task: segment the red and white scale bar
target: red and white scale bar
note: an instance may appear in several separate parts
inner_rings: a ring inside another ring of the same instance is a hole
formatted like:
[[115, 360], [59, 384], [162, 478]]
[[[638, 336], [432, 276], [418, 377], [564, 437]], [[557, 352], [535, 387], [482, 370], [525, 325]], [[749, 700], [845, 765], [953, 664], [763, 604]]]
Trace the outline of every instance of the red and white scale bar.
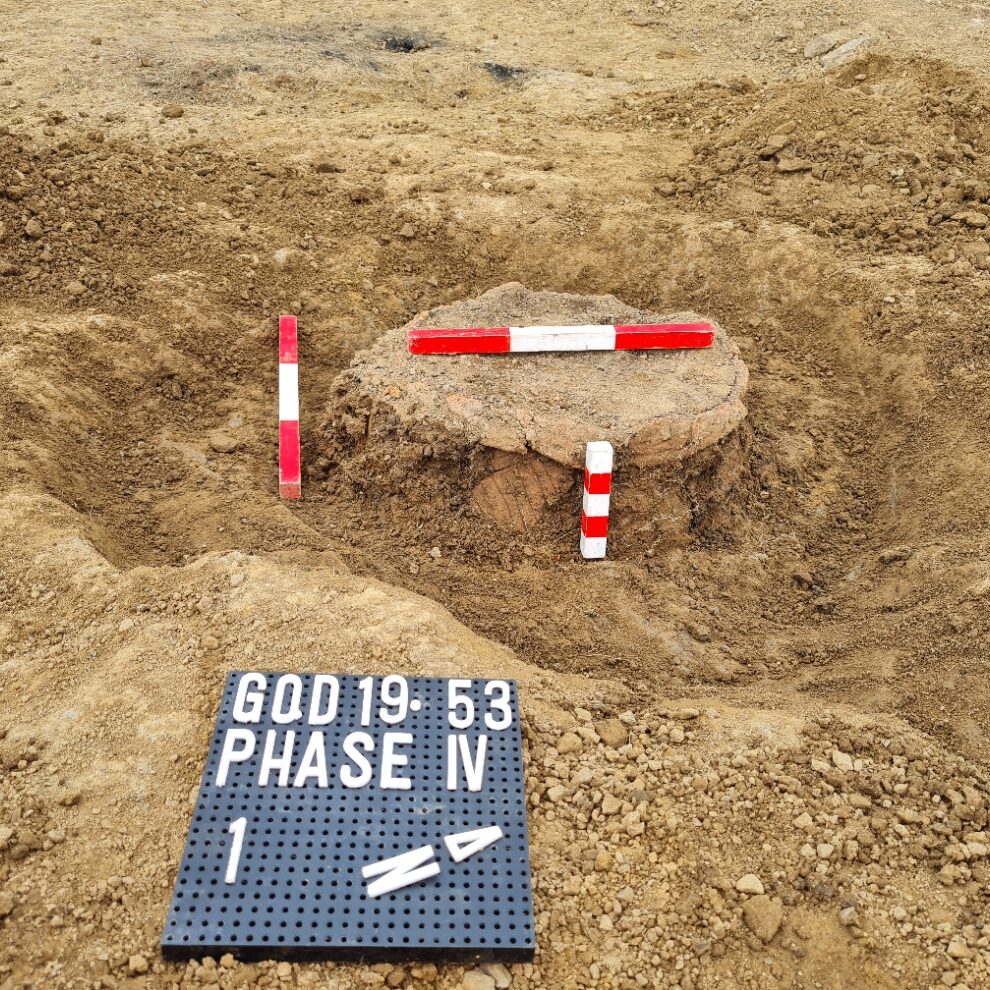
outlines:
[[714, 339], [714, 328], [707, 322], [635, 325], [595, 325], [433, 329], [410, 329], [407, 334], [409, 352], [415, 354], [477, 354], [700, 348], [710, 347]]
[[613, 447], [608, 441], [596, 441], [587, 443], [581, 524], [580, 549], [583, 559], [605, 559], [607, 539], [613, 460]]
[[299, 414], [297, 317], [283, 314], [279, 319], [279, 493], [281, 497], [297, 499], [301, 497], [301, 460]]

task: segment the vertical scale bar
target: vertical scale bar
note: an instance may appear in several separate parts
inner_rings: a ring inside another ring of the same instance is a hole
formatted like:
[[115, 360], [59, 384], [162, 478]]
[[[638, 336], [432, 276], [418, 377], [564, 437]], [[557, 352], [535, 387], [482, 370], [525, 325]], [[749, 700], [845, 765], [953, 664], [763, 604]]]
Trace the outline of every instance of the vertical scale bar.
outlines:
[[603, 559], [606, 555], [606, 551], [613, 457], [613, 447], [608, 441], [596, 441], [587, 443], [581, 523], [580, 550], [584, 559]]
[[281, 315], [279, 321], [279, 497], [297, 499], [301, 497], [301, 460], [299, 419], [297, 318], [291, 315]]

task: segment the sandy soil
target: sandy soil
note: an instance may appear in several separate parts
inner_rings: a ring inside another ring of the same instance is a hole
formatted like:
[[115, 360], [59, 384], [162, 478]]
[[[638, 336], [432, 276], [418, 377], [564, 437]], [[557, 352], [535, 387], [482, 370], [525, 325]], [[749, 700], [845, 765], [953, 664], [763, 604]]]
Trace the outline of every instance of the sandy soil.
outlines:
[[[0, 989], [181, 986], [530, 988], [990, 987], [987, 744], [990, 514], [990, 101], [987, 6], [977, 3], [664, 3], [433, 4], [111, 3], [77, 2], [0, 9]], [[314, 965], [163, 964], [156, 948], [224, 672], [246, 664], [276, 669], [517, 675], [525, 707], [539, 958], [510, 972]], [[660, 510], [598, 566], [583, 566], [565, 537], [477, 536], [470, 519], [414, 498], [399, 510], [331, 471], [317, 437], [336, 378], [356, 352], [420, 312], [515, 280], [534, 289], [613, 295], [640, 311], [706, 313], [733, 336], [749, 366], [748, 414], [731, 489], [676, 541]], [[274, 472], [275, 313], [301, 315], [305, 500], [279, 505]]]

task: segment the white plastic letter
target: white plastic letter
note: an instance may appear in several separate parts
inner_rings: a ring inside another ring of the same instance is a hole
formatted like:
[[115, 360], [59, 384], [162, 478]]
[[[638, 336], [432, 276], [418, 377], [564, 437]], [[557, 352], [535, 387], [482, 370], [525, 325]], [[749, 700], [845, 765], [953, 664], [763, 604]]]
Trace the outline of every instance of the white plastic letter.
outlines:
[[[389, 675], [384, 678], [381, 685], [380, 695], [383, 705], [379, 710], [379, 719], [390, 725], [394, 725], [403, 721], [408, 713], [409, 703], [408, 684], [404, 677], [397, 675]], [[392, 689], [398, 687], [398, 698], [393, 698]]]
[[372, 694], [374, 680], [371, 676], [361, 679], [358, 683], [358, 689], [362, 694], [361, 725], [366, 727], [370, 725], [371, 717], [371, 710], [373, 697]]
[[[470, 679], [450, 679], [448, 683], [448, 718], [450, 726], [460, 729], [468, 728], [473, 723], [475, 712], [474, 703], [470, 696], [462, 693], [462, 689], [469, 689], [472, 683]], [[457, 715], [456, 710], [463, 705], [466, 711], [464, 717]]]
[[[256, 746], [256, 739], [253, 731], [246, 729], [229, 729], [225, 735], [215, 781], [216, 786], [222, 787], [226, 784], [230, 763], [241, 762], [248, 760], [253, 754]], [[239, 749], [234, 748], [237, 742], [244, 743], [243, 748]]]
[[277, 757], [274, 754], [275, 743], [280, 733], [276, 730], [269, 730], [266, 734], [265, 743], [260, 766], [258, 782], [259, 786], [266, 786], [272, 770], [278, 770], [278, 786], [286, 786], [289, 780], [295, 735], [293, 730], [286, 731], [281, 755]]
[[228, 864], [225, 874], [225, 884], [231, 884], [236, 881], [236, 876], [242, 849], [247, 821], [246, 817], [240, 817], [229, 824], [228, 831], [233, 837]]
[[[272, 720], [278, 724], [289, 724], [302, 718], [301, 700], [302, 688], [302, 682], [300, 676], [290, 674], [279, 678], [275, 688], [272, 710]], [[288, 711], [284, 710], [286, 687], [291, 687], [291, 693]]]
[[383, 738], [382, 761], [381, 765], [380, 786], [384, 789], [411, 789], [412, 782], [409, 778], [398, 777], [393, 774], [394, 769], [408, 764], [409, 760], [408, 755], [395, 752], [395, 745], [410, 745], [413, 741], [412, 733], [392, 732], [386, 732]]
[[[313, 688], [308, 721], [310, 725], [323, 725], [331, 723], [336, 718], [340, 690], [338, 679], [331, 675], [318, 674], [314, 677]], [[324, 687], [329, 687], [329, 693], [325, 712], [319, 710]]]
[[297, 788], [303, 787], [308, 779], [312, 777], [316, 779], [318, 786], [325, 788], [328, 786], [328, 773], [324, 738], [325, 734], [321, 731], [315, 731], [311, 735], [292, 785]]
[[[234, 720], [241, 723], [259, 723], [264, 705], [264, 694], [267, 684], [266, 678], [261, 673], [248, 673], [243, 675], [239, 681], [232, 712]], [[249, 709], [244, 709], [247, 702], [251, 703]], [[259, 690], [249, 692], [252, 686]]]
[[479, 735], [475, 757], [472, 762], [467, 734], [452, 734], [448, 736], [447, 769], [447, 790], [457, 790], [460, 778], [459, 763], [463, 764], [468, 790], [474, 792], [480, 791], [483, 783], [487, 745], [487, 735]]
[[504, 835], [501, 827], [496, 825], [447, 836], [443, 840], [451, 857], [455, 863], [459, 863], [494, 843]]
[[[511, 692], [509, 684], [502, 680], [494, 680], [487, 683], [485, 689], [485, 694], [490, 700], [490, 710], [485, 716], [485, 725], [489, 730], [501, 731], [509, 727], [512, 722], [512, 712], [510, 704]], [[501, 713], [501, 718], [497, 719], [493, 717], [492, 710]], [[496, 690], [499, 696], [496, 698], [491, 696]]]
[[345, 755], [359, 768], [359, 772], [355, 773], [352, 767], [346, 764], [342, 765], [340, 771], [340, 778], [345, 787], [356, 788], [367, 786], [372, 777], [372, 768], [369, 760], [358, 748], [359, 746], [367, 752], [374, 751], [374, 739], [366, 732], [352, 732], [345, 737], [342, 747]]
[[440, 871], [440, 864], [436, 861], [433, 848], [428, 845], [386, 859], [362, 868], [362, 875], [365, 879], [379, 877], [367, 886], [367, 895], [372, 898], [386, 894], [437, 875]]

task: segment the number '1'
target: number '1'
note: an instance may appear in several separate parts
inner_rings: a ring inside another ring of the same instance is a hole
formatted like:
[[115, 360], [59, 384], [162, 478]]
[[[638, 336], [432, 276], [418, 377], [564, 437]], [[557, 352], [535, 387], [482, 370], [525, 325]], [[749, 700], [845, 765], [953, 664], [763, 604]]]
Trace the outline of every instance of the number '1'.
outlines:
[[225, 883], [230, 884], [236, 882], [236, 876], [242, 849], [247, 820], [245, 816], [231, 822], [227, 830], [233, 837], [229, 859], [225, 876]]

